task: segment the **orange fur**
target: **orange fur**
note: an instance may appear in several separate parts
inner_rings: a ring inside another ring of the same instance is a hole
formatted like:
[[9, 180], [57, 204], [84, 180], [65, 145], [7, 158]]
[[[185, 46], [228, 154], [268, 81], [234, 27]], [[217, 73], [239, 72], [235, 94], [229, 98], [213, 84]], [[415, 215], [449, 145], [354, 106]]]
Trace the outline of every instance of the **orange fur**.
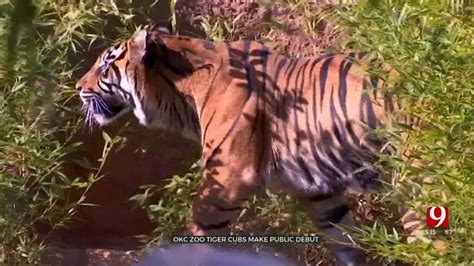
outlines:
[[[129, 106], [144, 126], [165, 128], [200, 137], [204, 175], [204, 183], [197, 194], [188, 228], [189, 233], [196, 235], [227, 233], [229, 224], [237, 218], [243, 202], [253, 195], [263, 186], [279, 185], [304, 203], [312, 213], [311, 217], [329, 237], [342, 242], [348, 241], [347, 237], [330, 225], [328, 221], [353, 226], [342, 192], [349, 187], [366, 188], [377, 182], [377, 172], [369, 167], [383, 143], [368, 128], [377, 129], [387, 108], [381, 93], [376, 91], [364, 68], [352, 61], [360, 59], [360, 55], [324, 55], [314, 58], [287, 58], [256, 42], [242, 41], [227, 43], [218, 43], [194, 38], [171, 36], [152, 30], [143, 31], [116, 47], [106, 51], [91, 69], [77, 84], [84, 102], [103, 124], [111, 122], [116, 114], [96, 105], [120, 101], [117, 111], [124, 105]], [[342, 251], [341, 246], [333, 243], [333, 251], [341, 262], [356, 262], [357, 253], [354, 249]]]

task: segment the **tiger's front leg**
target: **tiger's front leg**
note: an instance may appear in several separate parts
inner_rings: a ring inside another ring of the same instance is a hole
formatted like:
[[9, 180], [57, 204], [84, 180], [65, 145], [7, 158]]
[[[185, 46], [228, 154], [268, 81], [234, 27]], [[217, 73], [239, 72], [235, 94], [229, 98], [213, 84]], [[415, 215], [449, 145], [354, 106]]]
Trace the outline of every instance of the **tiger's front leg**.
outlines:
[[210, 167], [204, 171], [204, 182], [197, 194], [193, 205], [192, 216], [190, 221], [187, 226], [187, 233], [197, 236], [208, 235], [229, 235], [229, 227], [238, 217], [242, 209], [242, 204], [255, 194], [259, 186], [259, 179], [257, 173], [253, 167], [249, 166], [238, 169], [221, 166], [219, 167]]
[[335, 193], [323, 195], [319, 195], [307, 198], [300, 198], [301, 201], [310, 217], [315, 224], [322, 232], [327, 242], [327, 246], [335, 256], [339, 265], [366, 265], [366, 257], [363, 251], [352, 246], [358, 242], [349, 232], [356, 226], [347, 203], [345, 195], [341, 192], [335, 192]]

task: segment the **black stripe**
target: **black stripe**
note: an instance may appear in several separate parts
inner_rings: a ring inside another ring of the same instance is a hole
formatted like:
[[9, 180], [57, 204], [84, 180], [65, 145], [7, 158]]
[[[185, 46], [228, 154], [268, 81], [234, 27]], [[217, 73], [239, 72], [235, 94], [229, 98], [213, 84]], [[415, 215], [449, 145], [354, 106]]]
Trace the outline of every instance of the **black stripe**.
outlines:
[[333, 59], [333, 57], [329, 57], [331, 58], [326, 59], [321, 68], [320, 73], [320, 109], [322, 112], [323, 105], [323, 101], [325, 92], [325, 88], [330, 65]]
[[[331, 181], [336, 182], [339, 180], [336, 178], [340, 178], [341, 176], [337, 170], [339, 168], [333, 167], [332, 163], [331, 165], [327, 163], [320, 157], [318, 157], [319, 159], [318, 164], [317, 164], [325, 175], [327, 175], [328, 179], [329, 180], [333, 180]], [[318, 123], [320, 130], [318, 131], [323, 132], [322, 126], [321, 123]], [[322, 146], [325, 144], [323, 143], [320, 145]], [[320, 152], [323, 152], [324, 154], [324, 150]]]
[[[298, 115], [298, 104], [303, 102], [300, 100], [303, 98], [303, 94], [304, 82], [305, 82], [304, 77], [306, 68], [310, 61], [308, 60], [307, 59], [303, 66], [299, 67], [298, 71], [296, 75], [295, 83], [294, 96], [293, 102], [294, 122], [294, 128], [295, 132], [299, 132]], [[300, 144], [298, 134], [296, 137], [297, 153], [299, 153]], [[299, 84], [298, 80], [299, 82], [300, 76], [303, 81]]]
[[203, 134], [203, 138], [201, 139], [205, 140], [206, 140], [206, 139], [208, 128], [213, 119], [216, 112], [216, 110], [214, 110], [212, 114], [205, 127], [205, 129]]
[[336, 138], [341, 145], [344, 145], [346, 142], [346, 135], [344, 129], [344, 124], [339, 116], [335, 107], [333, 93], [334, 95], [334, 90], [332, 90], [331, 93], [329, 106], [330, 108], [330, 113], [332, 125], [332, 130], [335, 134]]
[[297, 156], [296, 161], [298, 165], [302, 170], [304, 174], [304, 176], [303, 176], [309, 184], [314, 184], [314, 178], [313, 178], [311, 173], [307, 165], [304, 160], [300, 157], [298, 157]]
[[[273, 106], [275, 114], [278, 118], [282, 118], [283, 117], [279, 116], [278, 107], [279, 107], [277, 101], [280, 98], [279, 95], [281, 96], [281, 92], [279, 90], [278, 84], [275, 84], [274, 89], [274, 96], [273, 96], [275, 101], [274, 106]], [[282, 58], [278, 63], [273, 79], [275, 82], [279, 79], [280, 75], [280, 73], [285, 65], [287, 64], [287, 60], [286, 58]]]
[[115, 58], [114, 62], [115, 60], [115, 62], [120, 60], [123, 59], [128, 51], [128, 47], [126, 46], [125, 46], [121, 54]]
[[[306, 79], [306, 73], [307, 75], [306, 69], [309, 64], [312, 60], [309, 60], [309, 58], [305, 64], [304, 63], [303, 70], [303, 74], [301, 80], [301, 82], [299, 86], [300, 90], [300, 97], [303, 97], [304, 93], [305, 84], [310, 82]], [[312, 66], [314, 63], [313, 61], [313, 63]], [[310, 74], [311, 76], [311, 73]]]
[[339, 95], [339, 101], [345, 118], [348, 119], [346, 102], [347, 88], [347, 80], [348, 74], [352, 65], [352, 63], [349, 58], [341, 62], [341, 65], [339, 71], [339, 91], [338, 97]]
[[345, 121], [345, 127], [350, 136], [352, 141], [354, 142], [352, 143], [357, 143], [359, 142], [359, 138], [358, 138], [353, 130], [351, 121]]
[[104, 85], [108, 89], [106, 89], [101, 86], [102, 85], [100, 84], [105, 82], [99, 77], [97, 80], [96, 84], [98, 88], [102, 90], [103, 92], [107, 94], [112, 95], [114, 94], [112, 90], [111, 91], [111, 86]]
[[373, 88], [377, 88], [378, 87], [379, 79], [379, 78], [374, 75], [370, 75], [370, 82]]
[[111, 64], [110, 67], [114, 72], [116, 76], [117, 80], [117, 82], [119, 85], [122, 78], [122, 76], [119, 69], [115, 64]]
[[251, 79], [250, 67], [249, 56], [249, 51], [251, 42], [249, 41], [245, 41], [244, 47], [243, 50], [243, 56], [244, 66], [246, 73], [246, 79], [249, 91], [248, 99], [250, 96], [251, 91], [253, 91]]
[[[294, 69], [297, 63], [299, 62], [298, 59], [292, 58], [290, 58], [287, 67], [284, 71], [284, 75], [287, 77], [291, 77], [291, 74], [287, 74], [291, 71], [291, 73]], [[289, 80], [287, 78], [287, 83], [285, 84], [288, 84]]]
[[[184, 66], [179, 68], [174, 66], [172, 63], [174, 60], [174, 62], [178, 60], [187, 60], [181, 57], [185, 57], [184, 56], [175, 51], [174, 51], [164, 48], [162, 51], [166, 60], [162, 61], [158, 61], [164, 64], [162, 65], [164, 66], [176, 74], [181, 76], [185, 76], [191, 73], [192, 71], [193, 70], [189, 68], [187, 70]], [[175, 58], [171, 58], [171, 54], [174, 54]]]
[[111, 87], [116, 89], [123, 94], [123, 98], [126, 100], [127, 100], [133, 97], [132, 96], [131, 93], [122, 88], [118, 85], [113, 83], [108, 83], [104, 81], [102, 81], [103, 84], [110, 88]]
[[[130, 93], [124, 90], [120, 87], [117, 85], [113, 83], [108, 83], [102, 80], [101, 79], [101, 83], [99, 83], [99, 88], [104, 91], [105, 91], [104, 86], [105, 86], [111, 91], [116, 94], [118, 93], [120, 97], [121, 97], [125, 100], [126, 100], [131, 96]], [[116, 92], [112, 91], [112, 88], [116, 88]]]
[[325, 211], [319, 219], [320, 222], [325, 222], [325, 221], [336, 224], [340, 222], [343, 217], [349, 212], [349, 209], [347, 205], [345, 204], [340, 206], [339, 206], [326, 211]]
[[[311, 102], [313, 114], [313, 119], [315, 127], [315, 133], [319, 131], [316, 128], [318, 115], [317, 114], [316, 94], [317, 88], [316, 89], [317, 81], [316, 83], [318, 76], [317, 76], [309, 80], [314, 82], [312, 85], [312, 102]], [[310, 68], [310, 75], [314, 75], [313, 74], [314, 69], [318, 63], [322, 60], [326, 58], [327, 57], [320, 57], [315, 60], [314, 61]], [[309, 122], [309, 118], [308, 117], [307, 125], [308, 131], [312, 132], [311, 131], [311, 130]], [[308, 110], [306, 110], [306, 112], [309, 116]]]
[[[289, 116], [290, 109], [287, 102], [289, 97], [290, 89], [290, 80], [293, 75], [294, 70], [295, 71], [297, 64], [299, 61], [296, 59], [292, 59], [288, 65], [288, 66], [284, 73], [286, 76], [286, 85], [284, 90], [283, 91], [283, 100], [281, 104], [280, 109], [281, 117], [287, 118], [288, 114]], [[288, 127], [282, 129], [284, 134], [285, 139], [285, 143], [288, 151], [291, 151], [290, 143], [288, 133]]]
[[99, 61], [106, 62], [106, 58], [109, 56], [113, 49], [117, 49], [114, 47], [120, 44], [116, 44], [112, 49], [110, 48], [104, 52], [101, 56], [101, 60]]
[[[261, 52], [262, 61], [262, 94], [258, 96], [257, 101], [261, 100], [265, 101], [265, 98], [267, 94], [267, 71], [268, 57], [270, 53], [267, 47], [264, 47]], [[266, 109], [267, 105], [264, 101], [263, 105], [263, 111], [260, 111], [257, 104], [257, 111], [259, 115], [260, 113], [261, 118], [260, 125], [260, 129], [262, 133], [261, 136], [264, 137], [266, 126], [266, 114], [267, 110]], [[264, 160], [265, 153], [264, 150], [267, 150], [266, 142], [262, 140], [262, 149], [263, 149], [260, 153], [257, 171], [261, 171], [260, 170], [265, 163]]]
[[[360, 160], [360, 156], [354, 152], [358, 148], [352, 146], [348, 141], [348, 140], [343, 120], [341, 118], [337, 113], [334, 106], [334, 102], [332, 92], [330, 104], [332, 123], [332, 128], [337, 140], [343, 148], [339, 149], [339, 153], [344, 162], [343, 162], [334, 155], [334, 150], [327, 148], [326, 152], [331, 159], [342, 168], [346, 170], [346, 174], [352, 172], [356, 169], [360, 168], [361, 164], [356, 160]], [[353, 144], [358, 145], [359, 141], [358, 141]]]
[[[338, 180], [335, 178], [339, 177], [339, 174], [333, 169], [323, 160], [322, 159], [317, 149], [317, 144], [314, 138], [315, 133], [313, 133], [309, 123], [309, 116], [306, 116], [306, 127], [308, 128], [309, 134], [309, 139], [310, 145], [309, 145], [313, 158], [316, 162], [317, 167], [323, 175], [325, 175], [326, 180], [330, 181], [333, 180]], [[316, 112], [315, 104], [313, 101], [313, 111]], [[307, 114], [308, 110], [306, 107], [306, 112]], [[316, 113], [314, 113], [315, 115], [316, 117]]]
[[[367, 93], [363, 92], [361, 96], [360, 103], [360, 112], [361, 114], [365, 113], [366, 117], [364, 116], [362, 120], [360, 121], [364, 121], [369, 127], [369, 128], [374, 129], [376, 128], [377, 120], [376, 116], [374, 112], [372, 103]], [[362, 111], [365, 110], [365, 112]], [[364, 83], [366, 82], [365, 80]]]
[[[262, 124], [260, 121], [262, 112], [260, 110], [259, 111], [262, 94], [262, 90], [258, 87], [258, 76], [256, 77], [255, 73], [257, 73], [256, 68], [257, 64], [262, 64], [262, 68], [264, 67], [265, 61], [263, 58], [265, 56], [267, 55], [263, 49], [260, 54], [256, 56], [258, 56], [262, 57], [261, 59], [255, 59], [250, 62], [249, 61], [247, 65], [248, 67], [248, 78], [247, 76], [248, 83], [251, 88], [250, 87], [251, 92], [254, 89], [250, 86], [256, 85], [256, 104], [255, 113], [256, 111], [255, 117], [252, 122], [253, 122], [250, 134], [248, 141], [252, 140], [254, 135], [257, 130], [257, 127]], [[262, 71], [263, 75], [262, 75], [264, 78], [265, 73], [262, 69]], [[257, 82], [253, 82], [253, 80], [256, 80]], [[250, 79], [252, 76], [254, 79]], [[249, 72], [252, 71], [252, 73]]]

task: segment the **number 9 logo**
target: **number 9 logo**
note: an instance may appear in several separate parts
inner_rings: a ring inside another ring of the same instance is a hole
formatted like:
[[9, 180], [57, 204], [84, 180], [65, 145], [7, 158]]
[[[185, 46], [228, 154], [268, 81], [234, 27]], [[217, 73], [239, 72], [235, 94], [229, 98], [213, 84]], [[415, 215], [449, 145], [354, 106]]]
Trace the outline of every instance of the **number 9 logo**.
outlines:
[[427, 210], [427, 218], [426, 216], [427, 222], [427, 226], [430, 228], [447, 228], [449, 225], [449, 209], [445, 207], [429, 207]]

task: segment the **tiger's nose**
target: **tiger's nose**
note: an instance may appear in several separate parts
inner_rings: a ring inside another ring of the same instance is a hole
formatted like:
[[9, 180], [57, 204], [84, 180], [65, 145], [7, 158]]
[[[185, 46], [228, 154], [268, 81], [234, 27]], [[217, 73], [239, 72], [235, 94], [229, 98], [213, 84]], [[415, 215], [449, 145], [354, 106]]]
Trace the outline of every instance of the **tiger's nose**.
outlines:
[[75, 88], [77, 91], [81, 91], [82, 90], [82, 86], [81, 85], [77, 83], [75, 86]]

